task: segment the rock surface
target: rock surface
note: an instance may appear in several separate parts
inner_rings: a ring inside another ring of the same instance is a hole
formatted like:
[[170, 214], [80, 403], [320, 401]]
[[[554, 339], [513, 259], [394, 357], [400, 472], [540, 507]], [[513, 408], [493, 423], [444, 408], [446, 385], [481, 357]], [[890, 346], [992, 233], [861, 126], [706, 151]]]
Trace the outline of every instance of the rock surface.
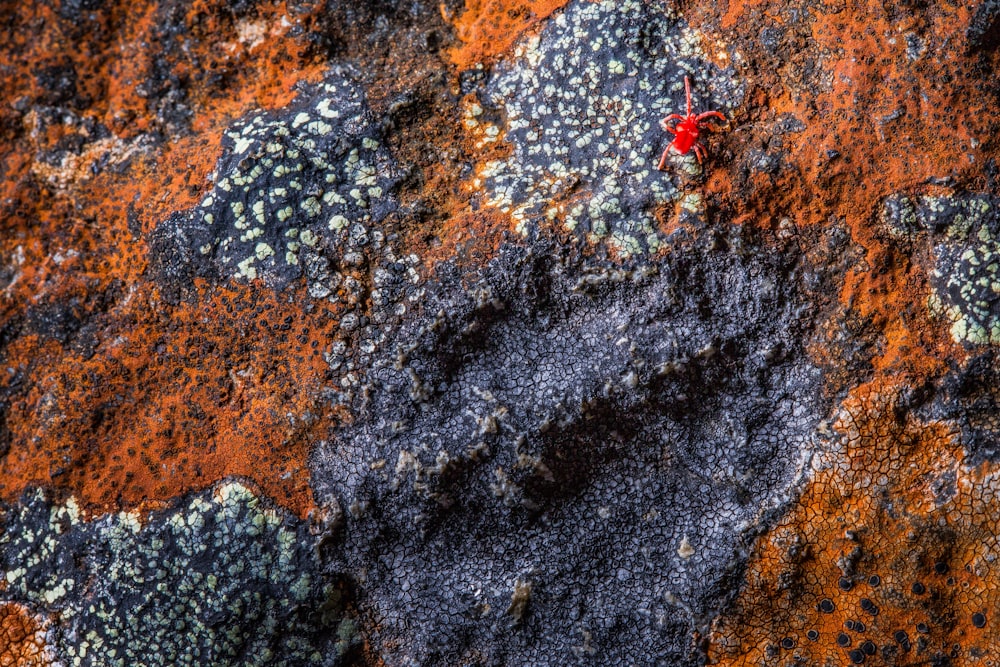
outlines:
[[[58, 0], [0, 4], [0, 624], [0, 665], [605, 665], [988, 665], [1000, 660], [998, 361], [1000, 322], [997, 3], [839, 1], [651, 2], [636, 0], [383, 0], [368, 3], [310, 0]], [[655, 168], [670, 139], [659, 119], [685, 110], [684, 77], [691, 79], [694, 111], [720, 110], [729, 121], [701, 135], [709, 157], [669, 152], [664, 172]]]

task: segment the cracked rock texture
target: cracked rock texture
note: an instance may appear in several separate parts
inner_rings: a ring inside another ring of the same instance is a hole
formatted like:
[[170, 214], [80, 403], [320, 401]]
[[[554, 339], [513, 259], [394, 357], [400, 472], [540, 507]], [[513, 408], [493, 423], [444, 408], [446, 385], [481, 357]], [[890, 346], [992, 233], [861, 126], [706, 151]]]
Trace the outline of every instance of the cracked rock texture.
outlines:
[[[992, 665], [1000, 661], [1000, 396], [1000, 242], [998, 144], [1000, 13], [996, 2], [527, 0], [197, 0], [59, 0], [0, 3], [0, 665]], [[728, 118], [701, 133], [708, 159], [669, 151], [664, 172], [654, 169], [671, 139], [659, 120], [685, 110], [684, 77], [691, 79], [694, 113], [717, 110]]]

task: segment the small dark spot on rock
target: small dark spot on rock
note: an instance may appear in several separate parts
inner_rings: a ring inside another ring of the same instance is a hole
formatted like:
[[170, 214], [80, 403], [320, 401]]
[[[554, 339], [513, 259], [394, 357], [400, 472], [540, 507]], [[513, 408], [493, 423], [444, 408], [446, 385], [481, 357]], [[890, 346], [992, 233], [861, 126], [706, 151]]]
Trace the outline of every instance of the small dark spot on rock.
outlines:
[[855, 630], [855, 621], [851, 619], [849, 619], [845, 622], [845, 626], [848, 630], [853, 631]]
[[926, 591], [925, 586], [920, 582], [914, 582], [911, 587], [911, 592], [915, 595], [923, 595]]
[[935, 572], [940, 575], [946, 574], [949, 570], [947, 563], [939, 561], [935, 563], [934, 568]]
[[44, 102], [55, 106], [68, 105], [78, 108], [86, 107], [87, 100], [77, 101], [77, 74], [72, 64], [63, 64], [43, 68], [36, 73], [36, 80], [40, 88], [45, 91]]
[[926, 624], [921, 622], [916, 625], [916, 629], [919, 633], [926, 634], [929, 632], [929, 628]]
[[806, 635], [809, 640], [813, 641], [817, 641], [819, 637], [819, 635], [818, 631], [814, 630], [809, 630]]
[[440, 49], [441, 43], [441, 36], [436, 30], [430, 30], [425, 35], [425, 44], [428, 51], [434, 53]]
[[849, 652], [848, 655], [853, 663], [858, 664], [864, 663], [865, 655], [862, 651], [858, 649], [854, 649]]
[[849, 579], [845, 577], [841, 577], [838, 582], [839, 589], [846, 591], [850, 591], [853, 587], [853, 582]]
[[782, 648], [787, 649], [791, 649], [795, 647], [795, 642], [793, 638], [789, 637], [786, 637], [781, 640], [781, 644]]
[[872, 641], [868, 640], [863, 643], [860, 647], [860, 649], [865, 655], [870, 656], [875, 655], [877, 650], [876, 645]]
[[819, 604], [819, 610], [825, 613], [831, 613], [835, 610], [835, 606], [831, 599], [825, 598]]
[[845, 633], [840, 633], [837, 638], [837, 644], [842, 647], [846, 647], [851, 645], [851, 640], [849, 636]]
[[980, 612], [975, 612], [972, 617], [972, 622], [975, 627], [979, 628], [983, 628], [986, 623], [986, 618], [984, 614]]
[[871, 575], [868, 580], [869, 585], [873, 587], [878, 587], [881, 583], [881, 579], [879, 575]]
[[860, 601], [860, 605], [863, 610], [868, 613], [872, 615], [877, 615], [879, 611], [877, 606], [868, 598], [862, 598]]

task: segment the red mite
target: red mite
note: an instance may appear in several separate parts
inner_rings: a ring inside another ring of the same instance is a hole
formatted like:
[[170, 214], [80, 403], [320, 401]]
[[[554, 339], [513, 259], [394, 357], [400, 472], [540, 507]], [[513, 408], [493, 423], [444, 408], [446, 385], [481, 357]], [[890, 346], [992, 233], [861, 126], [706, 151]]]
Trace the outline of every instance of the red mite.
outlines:
[[[667, 158], [668, 153], [672, 147], [681, 155], [686, 154], [693, 148], [700, 164], [706, 152], [704, 146], [697, 141], [700, 130], [711, 127], [706, 120], [710, 118], [716, 118], [726, 122], [725, 116], [717, 111], [709, 111], [696, 115], [691, 112], [691, 95], [689, 79], [686, 75], [684, 79], [687, 105], [687, 115], [683, 117], [677, 114], [672, 114], [660, 121], [663, 129], [675, 135], [673, 140], [664, 151], [658, 166], [658, 170], [663, 171]], [[669, 121], [680, 121], [675, 128], [668, 125]]]

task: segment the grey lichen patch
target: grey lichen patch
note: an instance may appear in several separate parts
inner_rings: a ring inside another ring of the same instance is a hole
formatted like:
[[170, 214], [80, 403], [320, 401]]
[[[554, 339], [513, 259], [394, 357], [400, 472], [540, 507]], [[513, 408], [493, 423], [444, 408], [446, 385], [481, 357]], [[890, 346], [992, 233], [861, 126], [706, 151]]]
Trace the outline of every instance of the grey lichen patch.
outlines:
[[820, 374], [803, 352], [808, 304], [788, 277], [799, 261], [755, 240], [750, 228], [726, 228], [726, 241], [675, 249], [655, 265], [596, 264], [553, 241], [502, 247], [496, 260], [465, 274], [447, 263], [361, 378], [354, 422], [314, 449], [311, 467], [317, 498], [335, 497], [348, 511], [343, 570], [366, 573], [361, 615], [378, 625], [383, 658], [390, 664], [462, 665], [464, 655], [484, 651], [483, 664], [576, 665], [580, 651], [600, 656], [600, 664], [702, 664], [690, 638], [693, 630], [705, 631], [749, 538], [772, 509], [787, 501], [813, 447], [813, 433], [825, 413]]
[[366, 105], [362, 90], [344, 70], [334, 69], [320, 85], [305, 87], [291, 105], [275, 111], [254, 113], [230, 127], [223, 138], [223, 154], [210, 178], [212, 185], [198, 206], [172, 217], [154, 232], [152, 245], [161, 269], [168, 273], [197, 273], [217, 279], [262, 280], [278, 288], [305, 274], [315, 293], [329, 294], [337, 289], [342, 275], [336, 270], [352, 236], [367, 236], [396, 204], [391, 194], [400, 174], [383, 143], [382, 135]]
[[988, 197], [965, 192], [947, 192], [934, 194], [901, 192], [892, 194], [883, 200], [878, 216], [878, 222], [881, 229], [894, 241], [909, 243], [927, 235], [945, 235], [953, 241], [962, 241], [972, 226], [988, 212], [991, 205]]
[[[501, 66], [486, 88], [484, 104], [501, 109], [507, 121], [502, 137], [496, 126], [485, 127], [483, 141], [505, 139], [513, 148], [509, 157], [484, 164], [475, 183], [487, 191], [489, 204], [508, 212], [524, 235], [546, 224], [559, 227], [587, 241], [607, 244], [625, 256], [657, 251], [664, 241], [652, 213], [657, 204], [678, 199], [688, 170], [700, 173], [693, 152], [672, 162], [669, 173], [655, 170], [661, 153], [672, 138], [658, 124], [668, 114], [685, 112], [683, 77], [688, 74], [695, 83], [695, 110], [730, 110], [743, 94], [730, 73], [708, 63], [701, 49], [699, 36], [666, 5], [635, 0], [604, 0], [600, 2], [574, 2], [551, 20], [541, 34], [521, 43], [511, 64]], [[480, 105], [473, 105], [464, 122], [472, 128], [482, 124]]]
[[37, 493], [21, 506], [8, 509], [0, 545], [0, 563], [7, 583], [2, 598], [32, 605], [58, 619], [50, 638], [53, 651], [65, 665], [336, 665], [357, 639], [338, 637], [335, 630], [346, 618], [340, 583], [320, 569], [315, 553], [315, 541], [302, 523], [272, 508], [240, 483], [226, 482], [210, 493], [197, 495], [175, 509], [141, 517], [136, 513], [119, 513], [84, 523], [74, 502], [52, 505]]
[[927, 301], [932, 314], [943, 317], [950, 322], [949, 332], [954, 341], [971, 345], [1000, 345], [1000, 218], [997, 214], [997, 202], [993, 197], [967, 193], [957, 193], [943, 196], [923, 196], [914, 198], [909, 208], [912, 212], [908, 215], [919, 229], [938, 231], [934, 244], [935, 266], [931, 274], [932, 293]]

